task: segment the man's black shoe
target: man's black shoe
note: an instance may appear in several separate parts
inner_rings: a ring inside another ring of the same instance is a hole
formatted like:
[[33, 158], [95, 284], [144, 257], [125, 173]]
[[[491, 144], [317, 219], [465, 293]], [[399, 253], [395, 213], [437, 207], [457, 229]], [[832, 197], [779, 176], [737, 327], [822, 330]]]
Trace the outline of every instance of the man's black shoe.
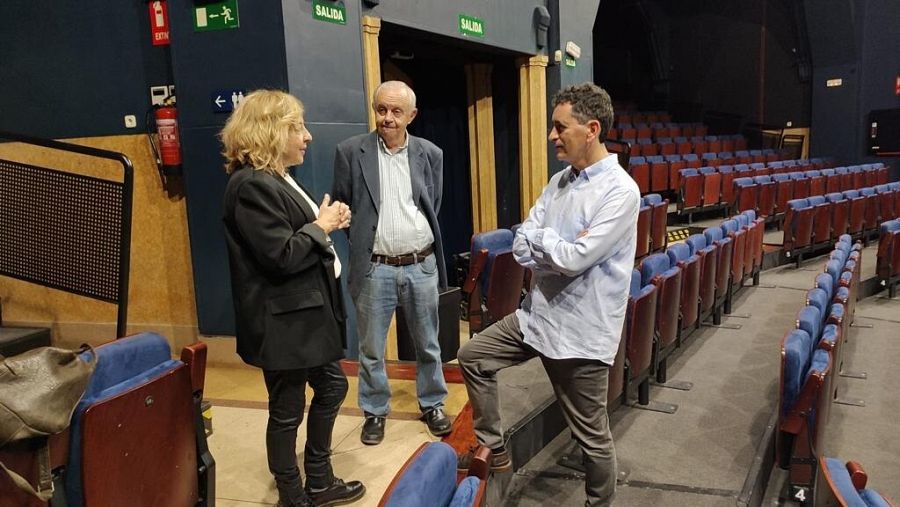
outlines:
[[361, 433], [361, 442], [368, 445], [376, 445], [382, 442], [384, 437], [385, 425], [385, 418], [381, 416], [377, 416], [366, 414], [366, 418]]
[[359, 481], [344, 482], [342, 479], [336, 478], [330, 487], [319, 490], [309, 489], [305, 490], [317, 507], [323, 507], [341, 505], [353, 502], [357, 500], [363, 496], [366, 490], [364, 485]]
[[430, 432], [436, 436], [443, 436], [449, 434], [451, 431], [451, 423], [450, 421], [443, 412], [442, 408], [438, 407], [430, 409], [424, 413], [422, 418], [425, 422]]

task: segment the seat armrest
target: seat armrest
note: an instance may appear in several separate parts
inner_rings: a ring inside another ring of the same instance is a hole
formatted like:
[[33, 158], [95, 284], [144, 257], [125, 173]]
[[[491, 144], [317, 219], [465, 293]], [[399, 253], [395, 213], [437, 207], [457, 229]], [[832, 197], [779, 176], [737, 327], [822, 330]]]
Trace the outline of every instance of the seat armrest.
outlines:
[[488, 249], [480, 249], [470, 260], [469, 269], [464, 283], [462, 287], [462, 291], [470, 295], [474, 290], [488, 259]]
[[467, 476], [475, 476], [482, 480], [486, 480], [489, 472], [492, 459], [492, 451], [487, 447], [479, 445], [474, 452], [472, 461], [468, 470]]
[[192, 390], [195, 394], [204, 390], [205, 384], [205, 373], [207, 358], [207, 345], [203, 342], [198, 341], [183, 348], [181, 355], [181, 360], [189, 367], [191, 380]]

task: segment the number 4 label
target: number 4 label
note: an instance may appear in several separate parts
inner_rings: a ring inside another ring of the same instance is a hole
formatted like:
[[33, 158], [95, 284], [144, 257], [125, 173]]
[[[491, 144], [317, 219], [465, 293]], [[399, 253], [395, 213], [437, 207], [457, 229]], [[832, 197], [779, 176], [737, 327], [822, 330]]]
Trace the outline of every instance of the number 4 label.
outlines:
[[792, 489], [792, 499], [803, 504], [805, 504], [809, 499], [809, 489], [805, 487], [794, 486]]

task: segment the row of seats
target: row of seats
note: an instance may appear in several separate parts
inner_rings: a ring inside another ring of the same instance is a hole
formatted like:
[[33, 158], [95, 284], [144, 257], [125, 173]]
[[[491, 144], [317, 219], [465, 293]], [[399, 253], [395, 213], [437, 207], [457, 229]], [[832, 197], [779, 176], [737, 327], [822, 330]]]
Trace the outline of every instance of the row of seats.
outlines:
[[637, 184], [641, 193], [671, 191], [678, 191], [681, 187], [682, 171], [689, 168], [698, 170], [702, 167], [714, 167], [725, 166], [730, 167], [735, 164], [739, 164], [741, 160], [760, 160], [759, 164], [764, 167], [764, 162], [776, 162], [783, 156], [774, 150], [751, 150], [734, 152], [729, 151], [679, 155], [680, 154], [645, 156], [634, 156], [629, 159], [627, 170]]
[[793, 257], [799, 265], [804, 254], [819, 249], [844, 234], [863, 239], [876, 232], [881, 221], [895, 219], [900, 211], [900, 182], [893, 182], [889, 184], [822, 195], [816, 195], [805, 198], [788, 200], [784, 219], [783, 236], [783, 247], [787, 257]]
[[[512, 254], [512, 245], [517, 225], [510, 229], [500, 229], [474, 234], [472, 238], [468, 269], [462, 284], [462, 291], [464, 295], [464, 316], [469, 323], [470, 336], [518, 309], [522, 294], [530, 286], [530, 273], [516, 262]], [[651, 253], [663, 251], [666, 246], [667, 237], [666, 233], [668, 201], [658, 194], [648, 194], [642, 198], [638, 217], [636, 259], [644, 258]]]
[[[782, 205], [782, 213], [786, 201], [798, 195], [809, 196], [809, 185], [806, 172], [820, 171], [814, 167], [823, 167], [831, 162], [824, 159], [812, 159], [810, 160], [790, 160], [762, 163], [710, 166], [682, 169], [679, 175], [679, 201], [678, 208], [680, 213], [700, 211], [724, 207], [734, 210], [737, 203], [737, 197], [735, 179], [744, 178], [741, 183], [746, 184], [747, 179], [753, 181], [757, 178], [766, 178], [759, 180], [765, 183], [776, 182], [781, 192], [776, 192], [774, 206]], [[745, 209], [755, 209], [748, 206]], [[795, 185], [795, 181], [802, 182]]]
[[[847, 185], [838, 185], [842, 175], [835, 170], [826, 169], [821, 171], [811, 170], [802, 173], [776, 174], [771, 176], [741, 177], [734, 180], [734, 200], [732, 204], [737, 210], [756, 209], [764, 216], [774, 216], [787, 210], [782, 206], [792, 199], [800, 199], [815, 195], [827, 194], [833, 197], [840, 196], [842, 192], [863, 191], [870, 187], [846, 187], [857, 182], [847, 178]], [[887, 179], [887, 171], [882, 167], [873, 167], [864, 171], [858, 166], [853, 167], [859, 169], [859, 174], [865, 175], [865, 183]], [[888, 184], [880, 184], [875, 187], [879, 193], [888, 190]], [[883, 172], [884, 178], [880, 177]]]
[[[665, 111], [640, 111], [626, 110], [616, 105], [615, 125], [635, 123], [656, 123], [658, 122], [667, 123], [671, 122], [671, 115]], [[695, 126], [704, 126], [699, 123], [694, 123]]]
[[837, 393], [835, 374], [841, 370], [843, 345], [853, 318], [858, 293], [861, 262], [861, 243], [853, 244], [850, 235], [842, 235], [836, 243], [823, 272], [816, 276], [813, 288], [807, 292], [804, 306], [798, 311], [795, 327], [786, 333], [781, 344], [781, 368], [778, 411], [779, 417], [776, 435], [776, 459], [781, 468], [788, 470], [792, 494], [810, 498], [816, 471], [815, 450], [824, 448], [826, 426], [831, 404]]
[[740, 164], [732, 166], [706, 167], [695, 170], [683, 169], [680, 176], [680, 198], [679, 211], [725, 206], [737, 212], [755, 208], [762, 217], [774, 217], [785, 212], [788, 200], [830, 193], [835, 193], [887, 183], [888, 177], [887, 169], [882, 163], [845, 167], [816, 169], [830, 163], [824, 159], [780, 161], [767, 164]]
[[649, 377], [654, 373], [658, 382], [666, 382], [667, 357], [676, 349], [681, 346], [702, 321], [710, 317], [718, 324], [722, 311], [730, 312], [729, 300], [747, 278], [753, 278], [758, 284], [758, 275], [762, 265], [762, 221], [757, 219], [754, 212], [750, 211], [725, 221], [720, 226], [707, 228], [704, 233], [691, 236], [686, 242], [669, 245], [664, 253], [654, 253], [644, 258], [632, 274], [626, 318], [617, 358], [610, 372], [608, 395], [611, 404], [620, 398], [627, 402], [637, 390], [638, 404], [649, 404]]
[[[890, 299], [895, 296], [897, 283], [900, 283], [900, 219], [890, 220], [881, 224], [879, 234], [879, 243], [876, 262], [876, 274], [881, 284], [887, 288]], [[900, 211], [900, 201], [895, 203], [895, 213]]]
[[638, 138], [625, 136], [611, 129], [609, 139], [629, 144], [630, 148], [629, 153], [633, 156], [672, 155], [677, 154], [681, 155], [692, 154], [701, 155], [707, 152], [741, 152], [740, 157], [750, 157], [746, 159], [753, 162], [755, 157], [747, 155], [748, 149], [746, 139], [741, 136], [666, 136], [656, 137], [652, 139], [648, 137]]

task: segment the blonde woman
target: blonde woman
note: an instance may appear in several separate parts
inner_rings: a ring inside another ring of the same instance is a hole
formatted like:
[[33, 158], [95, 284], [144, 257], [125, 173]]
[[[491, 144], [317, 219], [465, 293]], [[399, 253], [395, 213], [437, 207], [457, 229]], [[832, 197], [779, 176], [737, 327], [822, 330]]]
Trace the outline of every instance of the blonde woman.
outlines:
[[[335, 418], [349, 386], [338, 361], [346, 347], [344, 329], [345, 316], [340, 289], [341, 266], [328, 234], [349, 226], [351, 214], [346, 204], [331, 201], [327, 194], [318, 206], [311, 193], [293, 179], [286, 169], [301, 164], [312, 137], [304, 124], [302, 102], [282, 91], [259, 90], [247, 95], [228, 120], [221, 134], [229, 179], [224, 196], [224, 214], [236, 323], [237, 352], [246, 363], [262, 369], [269, 397], [269, 415], [266, 436], [268, 466], [276, 481], [280, 506], [322, 506], [349, 503], [363, 496], [366, 488], [358, 481], [345, 482], [335, 477], [331, 465], [331, 441]], [[295, 448], [298, 429], [303, 417], [306, 384], [315, 392], [310, 404], [304, 453], [305, 489], [299, 473]]]

